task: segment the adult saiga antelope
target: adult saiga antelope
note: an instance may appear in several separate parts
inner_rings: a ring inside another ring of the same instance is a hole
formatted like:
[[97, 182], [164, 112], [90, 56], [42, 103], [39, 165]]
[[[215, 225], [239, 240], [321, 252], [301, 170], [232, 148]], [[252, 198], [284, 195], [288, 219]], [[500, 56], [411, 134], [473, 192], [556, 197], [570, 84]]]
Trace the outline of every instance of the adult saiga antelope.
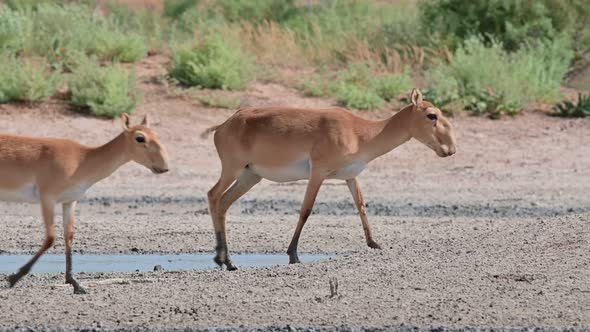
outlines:
[[310, 214], [320, 187], [325, 179], [345, 179], [359, 212], [368, 246], [377, 249], [381, 248], [372, 238], [362, 193], [356, 178], [369, 162], [413, 138], [421, 142], [436, 152], [439, 157], [448, 157], [456, 152], [453, 126], [434, 105], [422, 99], [422, 93], [416, 88], [411, 93], [411, 104], [388, 119], [375, 121], [365, 119], [339, 108], [323, 109], [303, 109], [283, 107], [251, 108], [239, 110], [222, 124], [208, 129], [201, 136], [206, 137], [208, 133], [215, 132], [214, 141], [221, 163], [222, 169], [220, 178], [208, 193], [209, 210], [212, 217], [217, 241], [215, 262], [221, 266], [225, 264], [228, 270], [236, 269], [230, 259], [226, 236], [226, 212], [232, 203], [247, 192], [263, 178], [277, 182], [284, 182], [309, 179], [296, 230], [287, 251], [290, 263], [299, 263], [297, 248], [301, 232]]
[[56, 235], [54, 223], [54, 209], [57, 203], [62, 203], [66, 266], [65, 282], [71, 284], [78, 295], [87, 292], [72, 276], [72, 245], [74, 234], [74, 216], [76, 203], [92, 185], [110, 175], [121, 166], [130, 161], [134, 161], [150, 169], [153, 173], [160, 174], [168, 171], [168, 159], [166, 150], [159, 140], [157, 134], [149, 128], [149, 122], [147, 114], [140, 125], [130, 127], [128, 114], [122, 114], [124, 131], [108, 143], [98, 147], [87, 147], [67, 139], [25, 137], [9, 135], [0, 135], [0, 200], [15, 202], [40, 203], [46, 231], [45, 241], [38, 252], [16, 273], [9, 276], [8, 281], [11, 287], [27, 274], [41, 255], [53, 245]]

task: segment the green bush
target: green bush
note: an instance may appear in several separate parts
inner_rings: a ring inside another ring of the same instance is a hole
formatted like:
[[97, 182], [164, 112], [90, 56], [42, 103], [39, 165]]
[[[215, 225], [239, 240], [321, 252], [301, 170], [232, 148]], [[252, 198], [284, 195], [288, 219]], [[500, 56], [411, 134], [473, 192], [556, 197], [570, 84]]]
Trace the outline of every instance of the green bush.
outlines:
[[210, 95], [198, 96], [199, 101], [204, 105], [217, 108], [236, 109], [240, 107], [241, 101], [240, 97], [235, 97], [219, 95], [212, 94]]
[[351, 65], [347, 68], [339, 72], [337, 81], [332, 88], [335, 92], [336, 96], [345, 106], [360, 109], [372, 109], [381, 107], [386, 101], [390, 101], [411, 87], [411, 81], [407, 73], [396, 75], [387, 74], [379, 76], [375, 75], [375, 70], [366, 64], [358, 64], [356, 65]]
[[197, 86], [202, 88], [223, 89], [234, 90], [244, 88], [248, 82], [252, 79], [254, 62], [250, 56], [243, 52], [238, 43], [228, 41], [219, 36], [215, 36], [204, 41], [196, 46], [180, 48], [174, 52], [173, 63], [170, 75], [181, 83], [190, 86]]
[[579, 21], [585, 20], [590, 11], [585, 0], [541, 0], [537, 1], [519, 0], [474, 0], [470, 1], [456, 0], [438, 0], [434, 1], [425, 1], [420, 4], [422, 25], [429, 33], [438, 34], [454, 46], [459, 46], [463, 41], [473, 35], [483, 35], [488, 46], [492, 40], [498, 41], [508, 50], [516, 50], [526, 42], [558, 38], [561, 32], [573, 33]]
[[321, 97], [330, 94], [329, 85], [326, 81], [322, 76], [318, 74], [314, 74], [303, 78], [298, 85], [298, 88], [303, 91], [304, 95], [312, 97]]
[[412, 83], [407, 72], [402, 73], [404, 74], [398, 75], [386, 75], [376, 80], [374, 87], [377, 94], [386, 101], [392, 101], [397, 97], [403, 92], [408, 90], [412, 87]]
[[396, 75], [390, 74], [380, 75], [376, 75], [376, 69], [369, 64], [357, 64], [355, 65], [349, 65], [347, 69], [341, 70], [338, 74], [338, 82], [332, 87], [336, 92], [336, 96], [345, 106], [360, 109], [372, 109], [381, 107], [387, 101], [392, 100], [403, 92], [411, 88], [412, 83], [407, 73]]
[[478, 114], [487, 113], [494, 116], [504, 113], [513, 114], [517, 112], [528, 102], [536, 100], [550, 102], [559, 97], [559, 87], [567, 72], [572, 55], [564, 39], [558, 39], [554, 42], [537, 43], [536, 45], [529, 44], [514, 53], [510, 54], [505, 51], [500, 43], [493, 40], [488, 47], [481, 38], [471, 38], [458, 48], [450, 63], [441, 62], [426, 74], [430, 87], [428, 95], [438, 105], [447, 105], [454, 102], [456, 107], [463, 108]]
[[31, 34], [33, 23], [31, 19], [26, 15], [20, 12], [12, 10], [9, 8], [0, 8], [0, 48], [14, 52], [17, 52], [23, 49], [27, 39]]
[[24, 4], [17, 6], [0, 8], [0, 47], [10, 50], [14, 53], [22, 53], [26, 55], [36, 55], [46, 57], [52, 62], [57, 62], [71, 54], [80, 54], [95, 55], [105, 60], [114, 60], [126, 62], [134, 62], [144, 57], [147, 52], [146, 40], [137, 33], [131, 31], [131, 23], [121, 24], [114, 15], [107, 17], [94, 17], [90, 6], [76, 3], [61, 4], [41, 2], [33, 6]]
[[225, 19], [230, 22], [234, 22], [247, 21], [255, 23], [260, 23], [266, 21], [284, 22], [298, 12], [298, 8], [295, 0], [266, 0], [246, 1], [224, 0], [217, 0], [216, 2], [219, 7]]
[[197, 6], [200, 2], [200, 0], [165, 0], [164, 5], [164, 15], [174, 20], [179, 19], [184, 13], [193, 8]]
[[137, 97], [135, 85], [135, 75], [117, 66], [100, 67], [95, 61], [88, 60], [81, 63], [74, 72], [70, 81], [70, 86], [72, 94], [72, 104], [88, 109], [91, 114], [102, 117], [114, 118], [123, 113], [132, 113], [135, 109], [137, 101]]
[[[165, 48], [172, 35], [175, 31], [174, 26], [166, 17], [156, 11], [147, 8], [133, 9], [126, 5], [113, 2], [108, 2], [109, 14], [104, 23], [112, 35], [116, 35], [117, 39], [122, 41], [129, 40], [134, 43], [134, 53], [139, 53], [141, 57], [145, 56], [147, 47], [152, 50], [160, 50]], [[126, 62], [135, 62], [138, 55]], [[179, 1], [174, 0], [175, 3]]]
[[54, 95], [62, 77], [57, 73], [51, 72], [47, 63], [42, 59], [32, 59], [24, 60], [9, 54], [2, 54], [0, 57], [0, 87], [0, 103], [12, 102], [13, 101], [36, 102], [43, 101]]
[[575, 104], [568, 100], [563, 101], [559, 103], [554, 106], [554, 111], [557, 115], [565, 117], [590, 117], [590, 94], [584, 95], [582, 93], [578, 93], [578, 102]]
[[147, 47], [145, 41], [140, 36], [134, 35], [112, 34], [114, 33], [105, 32], [96, 38], [99, 38], [98, 49], [89, 52], [96, 54], [106, 60], [124, 62], [136, 62], [146, 56], [147, 52]]
[[336, 94], [337, 97], [346, 107], [360, 109], [374, 109], [383, 106], [384, 100], [372, 89], [365, 87], [355, 85], [351, 84], [342, 83], [337, 87]]

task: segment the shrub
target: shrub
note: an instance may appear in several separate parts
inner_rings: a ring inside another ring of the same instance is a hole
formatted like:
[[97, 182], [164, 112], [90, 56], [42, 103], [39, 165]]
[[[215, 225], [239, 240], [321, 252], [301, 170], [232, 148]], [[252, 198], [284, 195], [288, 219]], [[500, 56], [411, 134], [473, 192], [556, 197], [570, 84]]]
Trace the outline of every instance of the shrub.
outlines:
[[365, 109], [373, 109], [381, 107], [384, 103], [384, 100], [373, 90], [369, 88], [350, 84], [343, 83], [338, 86], [336, 92], [337, 97], [345, 106], [350, 108]]
[[319, 74], [314, 74], [303, 78], [298, 85], [298, 88], [303, 91], [304, 95], [312, 97], [321, 97], [330, 94], [330, 88], [328, 82]]
[[88, 7], [77, 5], [73, 5], [60, 6], [53, 4], [42, 4], [37, 5], [35, 9], [20, 9], [34, 22], [32, 34], [25, 48], [25, 53], [43, 56], [50, 56], [59, 51], [68, 50], [79, 50], [86, 52], [91, 49], [99, 49], [97, 36], [101, 27], [99, 23], [93, 20]]
[[510, 54], [503, 49], [502, 45], [493, 39], [488, 47], [481, 38], [471, 38], [458, 48], [454, 57], [449, 63], [441, 62], [426, 74], [430, 86], [429, 97], [438, 105], [447, 105], [454, 102], [456, 107], [467, 109], [477, 114], [485, 113], [496, 116], [502, 113], [514, 114], [520, 110], [526, 103], [534, 100], [551, 101], [558, 98], [560, 85], [568, 69], [573, 53], [564, 45], [565, 41], [540, 43], [527, 45], [517, 52]]
[[337, 97], [345, 106], [360, 109], [371, 109], [381, 107], [387, 101], [392, 100], [404, 91], [408, 90], [411, 86], [411, 81], [407, 73], [396, 75], [389, 74], [376, 76], [373, 69], [367, 64], [352, 65], [338, 73], [338, 81], [333, 85], [333, 89]]
[[271, 21], [280, 22], [285, 21], [297, 13], [298, 11], [295, 0], [268, 0], [246, 1], [224, 0], [217, 0], [217, 4], [220, 8], [221, 13], [227, 21], [232, 22], [247, 21], [255, 23], [261, 23], [265, 21]]
[[177, 49], [174, 54], [173, 61], [173, 66], [169, 74], [181, 83], [191, 86], [198, 86], [202, 88], [223, 89], [235, 90], [244, 88], [252, 77], [254, 64], [252, 58], [243, 52], [239, 44], [230, 42], [219, 36], [215, 36], [204, 41], [196, 46]]
[[[69, 54], [80, 53], [90, 55], [96, 55], [103, 60], [114, 60], [126, 62], [134, 62], [145, 56], [147, 49], [145, 39], [131, 29], [131, 23], [121, 24], [116, 18], [108, 17], [94, 17], [89, 6], [76, 3], [69, 3], [61, 5], [47, 2], [40, 2], [33, 5], [28, 4], [15, 5], [13, 10], [9, 7], [0, 9], [0, 46], [25, 55], [36, 55], [49, 58], [51, 62], [59, 62]], [[125, 33], [120, 31], [131, 31]]]
[[30, 59], [24, 60], [8, 54], [2, 54], [0, 57], [0, 87], [0, 103], [4, 103], [14, 101], [37, 102], [45, 100], [54, 95], [60, 82], [61, 76], [57, 73], [51, 72], [47, 63], [42, 59]]
[[134, 75], [123, 69], [117, 66], [100, 67], [96, 62], [88, 60], [81, 63], [74, 72], [70, 82], [70, 86], [72, 93], [72, 98], [71, 100], [73, 104], [88, 109], [90, 113], [97, 116], [113, 118], [118, 116], [123, 113], [132, 113], [135, 109], [137, 98], [135, 87], [135, 79]]
[[565, 117], [590, 117], [590, 94], [586, 95], [579, 93], [577, 103], [575, 104], [568, 100], [563, 101], [557, 104], [553, 108], [557, 115]]
[[537, 1], [515, 0], [474, 0], [470, 1], [456, 0], [423, 1], [420, 6], [422, 24], [428, 32], [445, 37], [454, 46], [459, 46], [463, 41], [473, 35], [483, 35], [488, 46], [493, 41], [498, 41], [508, 50], [514, 50], [531, 41], [559, 38], [560, 32], [567, 32], [572, 33], [578, 22], [586, 18], [590, 10], [584, 4], [585, 0], [543, 0]]
[[164, 15], [174, 20], [178, 19], [188, 10], [195, 7], [199, 4], [200, 0], [165, 0], [164, 5]]
[[136, 62], [146, 56], [147, 48], [145, 41], [137, 35], [128, 35], [116, 34], [105, 32], [100, 37], [98, 46], [97, 44], [98, 49], [92, 51], [103, 59], [112, 61], [129, 62]]
[[[164, 48], [166, 41], [170, 38], [174, 31], [173, 26], [167, 19], [155, 10], [144, 8], [131, 9], [129, 6], [110, 1], [108, 4], [109, 12], [108, 18], [103, 19], [104, 24], [111, 35], [117, 36], [117, 39], [123, 42], [130, 40], [135, 43], [136, 53], [140, 53], [141, 57], [145, 56], [146, 49], [156, 50]], [[128, 62], [134, 62], [139, 59], [135, 59]], [[174, 0], [174, 4], [179, 1]]]
[[29, 38], [31, 34], [33, 23], [28, 16], [20, 12], [7, 8], [0, 8], [0, 48], [14, 52], [18, 52], [22, 50], [25, 44], [27, 38]]
[[[328, 1], [319, 1], [312, 5], [303, 6], [296, 15], [292, 16], [281, 25], [294, 33], [301, 48], [306, 51], [307, 57], [315, 62], [325, 64], [329, 63], [346, 64], [350, 62], [371, 61], [381, 60], [385, 63], [389, 54], [385, 49], [412, 40], [420, 33], [413, 30], [412, 26], [405, 26], [401, 21], [407, 17], [416, 16], [409, 6], [380, 5], [370, 1], [342, 0], [330, 0]], [[414, 24], [417, 20], [408, 19], [408, 23]], [[404, 35], [404, 40], [397, 39], [398, 35]], [[412, 34], [405, 34], [410, 30]]]
[[198, 97], [199, 101], [203, 104], [207, 106], [218, 108], [235, 109], [239, 108], [241, 101], [240, 97], [235, 97], [219, 95], [211, 94], [213, 95], [207, 95]]

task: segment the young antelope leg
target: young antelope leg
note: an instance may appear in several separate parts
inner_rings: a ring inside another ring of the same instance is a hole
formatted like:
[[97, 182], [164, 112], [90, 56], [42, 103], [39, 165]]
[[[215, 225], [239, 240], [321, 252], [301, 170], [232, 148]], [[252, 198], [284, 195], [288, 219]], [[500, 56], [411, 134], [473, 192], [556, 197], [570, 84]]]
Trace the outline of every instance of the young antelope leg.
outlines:
[[355, 178], [346, 180], [346, 182], [359, 212], [366, 240], [368, 246], [374, 249], [381, 249], [380, 245], [373, 240], [367, 217], [366, 211], [366, 207], [364, 199], [357, 179]]
[[308, 183], [305, 195], [300, 212], [299, 222], [298, 223], [292, 239], [287, 252], [289, 256], [289, 264], [300, 263], [298, 256], [297, 250], [299, 238], [302, 230], [312, 211], [313, 206], [320, 187], [322, 185], [324, 178], [316, 175], [314, 177], [313, 173]]
[[74, 289], [74, 294], [86, 294], [87, 292], [75, 279], [72, 274], [72, 248], [74, 233], [74, 217], [76, 204], [76, 200], [72, 202], [64, 203], [62, 204], [63, 214], [63, 221], [64, 235], [65, 247], [66, 269], [65, 277], [66, 279], [66, 283], [72, 285]]
[[53, 245], [56, 236], [55, 232], [54, 219], [54, 202], [50, 202], [46, 200], [42, 200], [41, 204], [42, 210], [43, 219], [46, 227], [46, 237], [44, 242], [39, 251], [24, 265], [19, 269], [17, 273], [13, 274], [8, 277], [8, 281], [11, 288], [23, 277], [27, 274], [35, 263], [45, 252], [47, 250]]

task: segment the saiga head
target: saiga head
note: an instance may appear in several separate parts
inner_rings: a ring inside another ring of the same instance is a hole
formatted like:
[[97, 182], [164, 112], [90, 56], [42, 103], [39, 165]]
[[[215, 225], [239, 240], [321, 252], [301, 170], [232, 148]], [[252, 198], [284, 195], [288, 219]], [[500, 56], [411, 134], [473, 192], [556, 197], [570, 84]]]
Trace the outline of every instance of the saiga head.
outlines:
[[140, 125], [131, 127], [129, 117], [125, 112], [121, 117], [123, 123], [124, 133], [127, 140], [128, 153], [130, 154], [130, 159], [146, 167], [156, 174], [164, 173], [168, 171], [168, 157], [166, 149], [159, 140], [157, 133], [151, 130], [148, 117], [146, 114]]
[[448, 120], [437, 107], [427, 101], [423, 101], [422, 92], [418, 89], [413, 89], [410, 98], [412, 105], [412, 109], [411, 113], [412, 119], [411, 135], [418, 140], [436, 152], [439, 157], [447, 157], [453, 155], [456, 151], [456, 142], [453, 127]]

